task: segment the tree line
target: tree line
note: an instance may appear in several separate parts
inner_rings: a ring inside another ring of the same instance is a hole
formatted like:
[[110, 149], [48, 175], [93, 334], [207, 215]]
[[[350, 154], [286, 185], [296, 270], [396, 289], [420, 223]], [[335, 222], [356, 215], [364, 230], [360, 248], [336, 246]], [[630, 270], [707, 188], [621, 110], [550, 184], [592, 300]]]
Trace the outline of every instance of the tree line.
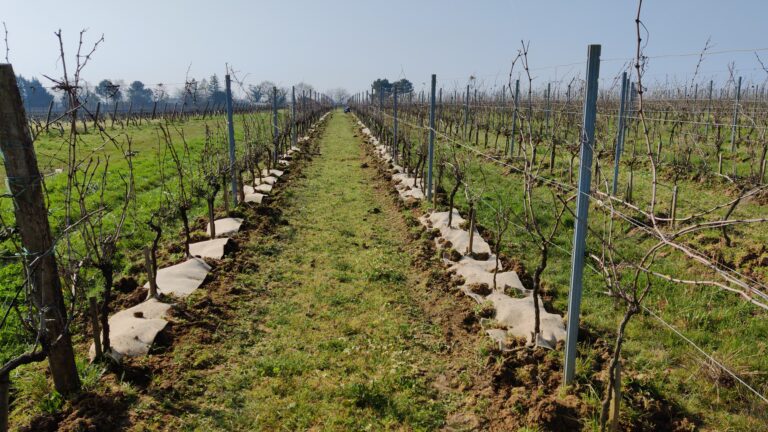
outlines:
[[[225, 85], [216, 73], [209, 77], [198, 80], [194, 78], [188, 80], [181, 86], [173, 88], [166, 84], [160, 83], [150, 86], [139, 80], [132, 81], [129, 85], [122, 79], [102, 79], [94, 86], [84, 81], [79, 92], [83, 105], [126, 103], [138, 107], [145, 107], [157, 103], [181, 103], [185, 105], [199, 106], [224, 104], [226, 100]], [[37, 77], [27, 78], [17, 74], [17, 82], [24, 105], [27, 110], [38, 110], [47, 109], [52, 101], [57, 108], [63, 109], [69, 104], [66, 92], [59, 92], [51, 86], [46, 87]], [[278, 105], [285, 105], [290, 91], [287, 87], [279, 87], [274, 82], [265, 80], [258, 84], [246, 86], [237, 82], [232, 84], [242, 94], [238, 101], [256, 103], [272, 103], [272, 97], [276, 96]], [[315, 90], [312, 86], [302, 82], [295, 86], [297, 100], [303, 95], [308, 98]], [[273, 96], [273, 88], [277, 88], [277, 93]]]

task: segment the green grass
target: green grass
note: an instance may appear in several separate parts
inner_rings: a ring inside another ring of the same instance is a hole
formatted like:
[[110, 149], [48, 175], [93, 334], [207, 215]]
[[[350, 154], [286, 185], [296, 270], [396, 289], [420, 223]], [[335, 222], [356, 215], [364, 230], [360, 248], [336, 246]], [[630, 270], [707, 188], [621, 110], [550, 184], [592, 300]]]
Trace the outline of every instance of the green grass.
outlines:
[[[168, 123], [158, 120], [138, 125], [107, 127], [107, 133], [127, 149], [127, 140], [131, 139], [132, 157], [135, 181], [135, 203], [130, 206], [127, 221], [120, 240], [116, 262], [116, 281], [122, 276], [134, 276], [143, 281], [142, 248], [150, 244], [153, 234], [146, 223], [152, 214], [159, 209], [164, 199], [160, 167], [164, 166], [167, 189], [173, 192], [178, 188], [171, 157], [166, 154], [164, 142], [159, 134], [159, 126], [164, 123], [171, 131], [176, 147], [182, 149], [181, 136], [185, 137], [189, 146], [190, 164], [197, 168], [205, 138], [205, 126], [211, 127], [214, 142], [224, 150], [226, 145], [226, 122], [222, 116], [204, 119], [196, 118]], [[65, 226], [65, 206], [67, 143], [57, 130], [48, 132], [42, 132], [34, 142], [40, 170], [47, 175], [45, 181], [50, 224], [55, 238]], [[124, 186], [119, 176], [128, 174], [128, 164], [120, 149], [91, 126], [88, 134], [80, 134], [77, 146], [78, 159], [84, 159], [90, 155], [102, 161], [98, 172], [104, 172], [105, 159], [109, 159], [108, 181], [104, 192], [95, 187], [88, 200], [95, 200], [101, 192], [105, 194], [106, 209], [105, 222], [107, 226], [114, 225], [123, 202]], [[0, 363], [21, 352], [32, 341], [21, 327], [17, 315], [12, 313], [6, 326], [0, 330]], [[0, 304], [8, 305], [15, 294], [15, 288], [21, 283], [23, 272], [17, 261], [7, 259], [0, 262]], [[171, 203], [169, 211], [162, 215], [163, 242], [179, 244], [181, 222], [175, 209], [176, 205]], [[260, 113], [235, 116], [236, 141], [242, 143], [246, 118], [268, 121], [269, 113]], [[85, 292], [99, 290], [101, 286], [100, 277], [87, 270], [82, 276]], [[11, 200], [0, 200], [0, 213], [5, 224], [12, 226], [15, 220]], [[194, 197], [190, 217], [191, 224], [201, 217], [207, 217], [206, 203]], [[1, 242], [0, 256], [7, 257], [17, 253], [11, 242]], [[180, 258], [179, 252], [163, 255], [164, 259], [172, 260]], [[76, 248], [82, 244], [74, 231], [72, 241]], [[218, 193], [217, 206], [221, 207], [224, 194]], [[64, 169], [64, 173], [55, 174], [55, 169]], [[61, 241], [58, 245], [60, 252], [65, 247]], [[261, 135], [260, 139], [267, 141], [271, 138]], [[18, 303], [23, 305], [23, 292]], [[0, 175], [5, 175], [4, 170], [0, 167]], [[80, 214], [76, 206], [73, 214]], [[75, 337], [81, 336], [75, 331]]]
[[[630, 322], [623, 356], [636, 374], [643, 388], [651, 389], [676, 404], [711, 428], [723, 428], [764, 430], [767, 418], [764, 404], [736, 383], [724, 385], [706, 374], [703, 359], [692, 347], [661, 325], [652, 316], [638, 316]], [[651, 294], [644, 304], [743, 377], [763, 394], [768, 394], [768, 342], [768, 323], [765, 312], [715, 287], [695, 287], [654, 279]], [[493, 205], [495, 196], [505, 196], [517, 213], [522, 211], [522, 177], [504, 168], [472, 155], [467, 171], [468, 182], [483, 191], [484, 198]], [[605, 287], [601, 277], [587, 268], [585, 275], [581, 323], [611, 342], [623, 310], [615, 308], [612, 300], [604, 295]], [[562, 313], [566, 310], [570, 273], [570, 255], [574, 218], [566, 215], [564, 224], [554, 241], [560, 248], [552, 248], [549, 265], [543, 276], [544, 290], [553, 294], [553, 307]], [[681, 192], [677, 215], [683, 216], [723, 202], [725, 184], [711, 176], [702, 181], [679, 178]], [[524, 263], [530, 272], [538, 262], [537, 247], [525, 230], [512, 226], [504, 239], [502, 251]], [[672, 252], [658, 259], [654, 267], [657, 271], [677, 277], [709, 278], [710, 274], [680, 254]], [[743, 227], [732, 233], [734, 248], [724, 250], [724, 256], [729, 259], [768, 242], [768, 232], [763, 224]], [[652, 238], [620, 224], [617, 247], [628, 260], [637, 262], [646, 248], [654, 243]], [[539, 187], [535, 193], [538, 216], [546, 231], [553, 217], [550, 193], [546, 187]], [[650, 195], [650, 175], [648, 169], [641, 167], [635, 171], [635, 198], [640, 203]], [[562, 148], [552, 175], [547, 168], [542, 169], [542, 175], [566, 183], [570, 155]], [[764, 216], [766, 206], [748, 201], [740, 206], [733, 218]], [[492, 230], [494, 212], [481, 204], [478, 209], [478, 223]], [[600, 233], [604, 222], [603, 214], [593, 203], [590, 213], [590, 227]], [[590, 367], [577, 367], [577, 380], [588, 385], [592, 380]], [[419, 143], [423, 138], [419, 132], [401, 124], [399, 131]], [[671, 191], [661, 188], [659, 196], [659, 209], [669, 206]], [[719, 239], [720, 231], [713, 231], [692, 242], [701, 250], [707, 238]], [[450, 142], [438, 136], [436, 160], [447, 151]], [[610, 141], [613, 132], [603, 124], [604, 130], [598, 137], [598, 147]], [[457, 196], [457, 205], [465, 216], [469, 205], [461, 190]], [[588, 250], [599, 253], [599, 243], [593, 234], [588, 239]], [[539, 152], [539, 161], [549, 163], [548, 144]], [[447, 191], [453, 187], [453, 178], [447, 172], [442, 185]], [[479, 150], [493, 153], [493, 136], [489, 148], [483, 147], [482, 132]], [[754, 277], [764, 277], [768, 267], [757, 267]], [[604, 169], [613, 166], [608, 157], [600, 161]], [[586, 357], [590, 348], [582, 344], [580, 356]], [[643, 414], [628, 409], [629, 419]], [[629, 171], [624, 169], [620, 180], [624, 185]], [[635, 141], [634, 134], [624, 148], [631, 148]], [[516, 166], [521, 167], [523, 162], [511, 162]], [[638, 140], [638, 150], [645, 147]], [[574, 173], [579, 172], [577, 160]]]
[[[159, 128], [162, 123], [170, 129], [177, 147], [181, 149], [181, 133], [185, 137], [189, 146], [190, 161], [196, 168], [204, 143], [206, 125], [213, 131], [213, 140], [225, 149], [226, 122], [221, 115], [206, 119], [194, 118], [169, 123], [158, 120], [137, 125], [107, 127], [107, 133], [125, 146], [129, 137], [132, 144], [136, 202], [131, 205], [116, 259], [116, 281], [125, 276], [131, 276], [144, 283], [142, 248], [150, 244], [153, 236], [147, 225], [151, 213], [159, 208], [163, 199], [159, 166], [164, 166], [168, 189], [173, 191], [177, 186], [170, 156], [164, 155], [164, 143], [159, 134]], [[54, 236], [59, 235], [64, 226], [64, 213], [66, 174], [55, 174], [57, 168], [65, 168], [67, 156], [67, 145], [64, 137], [52, 129], [37, 136], [34, 144], [39, 168], [46, 176], [45, 182], [50, 223]], [[128, 165], [120, 149], [99, 133], [90, 125], [88, 133], [81, 133], [77, 146], [78, 158], [84, 158], [91, 154], [101, 160], [100, 173], [104, 170], [104, 161], [109, 158], [109, 180], [104, 194], [107, 207], [106, 224], [113, 224], [123, 198], [123, 185], [118, 176], [128, 174]], [[14, 403], [14, 423], [24, 423], [25, 418], [36, 413], [54, 411], [60, 404], [59, 396], [52, 390], [43, 363], [18, 369], [11, 377], [16, 399]], [[4, 327], [0, 329], [0, 364], [33, 347], [34, 339], [22, 326], [18, 314], [12, 311]], [[179, 251], [181, 222], [178, 214], [169, 210], [161, 222], [164, 229], [161, 248], [161, 265], [182, 258]], [[5, 259], [0, 264], [0, 303], [4, 314], [22, 280], [22, 268], [15, 260]], [[78, 350], [76, 354], [84, 389], [95, 387], [102, 371], [85, 364], [85, 352]], [[235, 116], [236, 141], [242, 144], [246, 119], [251, 123], [255, 121], [269, 122], [270, 113], [260, 113]], [[100, 290], [101, 278], [88, 269], [81, 274], [82, 287], [87, 293]], [[74, 343], [79, 347], [88, 346], [90, 338], [80, 321], [75, 321], [71, 328]], [[5, 224], [12, 225], [14, 221], [11, 199], [0, 200], [0, 210]], [[190, 222], [208, 215], [203, 201], [194, 198], [190, 216]], [[14, 255], [17, 251], [8, 241], [0, 244], [0, 256], [7, 257]], [[23, 291], [17, 301], [21, 315], [25, 313]], [[269, 141], [268, 131], [264, 129], [258, 139]], [[86, 305], [78, 304], [75, 310], [81, 316]], [[80, 243], [76, 231], [73, 235], [73, 244], [77, 247]], [[95, 198], [101, 190], [92, 190], [90, 199]], [[217, 198], [217, 207], [222, 207], [222, 193]], [[175, 252], [168, 252], [168, 245], [176, 245]], [[63, 250], [64, 244], [59, 242], [59, 251]], [[5, 175], [4, 169], [0, 166], [0, 175]], [[67, 303], [72, 299], [65, 293]]]
[[[266, 296], [258, 313], [244, 308], [236, 326], [260, 329], [256, 333], [238, 332], [228, 337], [219, 354], [227, 361], [222, 367], [200, 377], [196, 384], [206, 389], [202, 395], [186, 402], [194, 405], [166, 427], [177, 430], [435, 430], [444, 425], [452, 403], [430, 386], [430, 378], [445, 368], [438, 343], [424, 344], [424, 340], [441, 337], [438, 329], [428, 323], [409, 294], [416, 282], [409, 274], [410, 258], [400, 247], [408, 230], [395, 222], [400, 215], [370, 187], [371, 177], [360, 168], [360, 145], [354, 137], [349, 117], [338, 113], [331, 119], [320, 145], [322, 156], [314, 159], [299, 181], [292, 183], [284, 217], [287, 223], [280, 226], [274, 236], [263, 238], [240, 253], [254, 253], [260, 255], [258, 272], [242, 273], [237, 278], [246, 290]], [[386, 209], [380, 213], [368, 212], [375, 207]]]
[[[764, 410], [760, 410], [761, 402], [747, 395], [738, 383], [725, 388], [702, 374], [702, 358], [686, 343], [649, 316], [639, 316], [631, 321], [623, 356], [641, 376], [640, 380], [709, 425], [718, 427], [728, 425], [737, 429], [761, 427], [766, 419]], [[764, 372], [768, 370], [768, 357], [764, 355], [768, 345], [768, 320], [761, 319], [765, 314], [742, 300], [713, 287], [693, 287], [655, 279], [649, 298], [643, 304], [683, 332], [688, 337], [734, 370], [738, 371], [764, 394], [768, 391], [768, 381]], [[605, 288], [601, 277], [587, 268], [585, 272], [585, 289], [581, 313], [582, 325], [592, 328], [611, 341], [623, 311], [614, 308], [614, 301], [602, 294]], [[570, 272], [570, 255], [573, 219], [567, 216], [565, 227], [554, 241], [562, 248], [553, 251], [550, 264], [543, 277], [546, 289], [554, 293], [553, 306], [560, 311], [566, 311]], [[505, 242], [507, 254], [523, 259], [529, 269], [536, 265], [538, 257], [526, 232], [512, 228]], [[708, 273], [698, 268], [680, 254], [670, 253], [655, 265], [656, 271], [675, 276], [707, 277]], [[485, 164], [484, 170], [490, 184], [496, 184], [507, 196], [521, 196], [522, 184], [518, 178], [502, 175], [502, 169]], [[629, 233], [617, 242], [618, 248], [627, 259], [639, 261], [640, 253], [654, 241], [637, 233]], [[541, 218], [546, 221], [553, 216], [547, 205], [546, 187], [539, 192]], [[478, 210], [479, 223], [489, 228], [493, 226], [493, 213], [486, 207]], [[591, 226], [599, 231], [603, 220], [600, 211], [592, 207], [590, 216]], [[742, 232], [736, 242], [746, 248], [756, 237]], [[590, 235], [588, 250], [599, 251], [599, 241]], [[576, 378], [586, 382], [591, 381], [586, 369]], [[759, 213], [755, 206], [745, 206], [744, 212]], [[459, 205], [466, 210], [467, 205], [462, 196]]]
[[[348, 116], [335, 113], [320, 145], [321, 152], [284, 193], [285, 212], [275, 234], [243, 244], [238, 253], [259, 264], [231, 277], [234, 285], [244, 294], [230, 298], [237, 315], [214, 332], [214, 346], [178, 345], [170, 354], [184, 376], [168, 390], [139, 395], [132, 409], [135, 430], [430, 430], [444, 428], [462, 397], [462, 393], [438, 393], [430, 383], [451, 365], [445, 356], [441, 328], [425, 318], [412, 296], [412, 289], [420, 285], [410, 269], [410, 255], [401, 247], [409, 231], [394, 208], [371, 187], [372, 175], [360, 168], [360, 149]], [[639, 316], [630, 323], [624, 354], [627, 364], [624, 386], [652, 395], [658, 395], [701, 421], [705, 430], [765, 430], [766, 410], [737, 386], [708, 378], [699, 356], [689, 346], [649, 317]], [[657, 282], [646, 304], [766, 393], [768, 322], [750, 306], [717, 290]], [[143, 222], [151, 206], [159, 202], [158, 176], [153, 151], [158, 142], [153, 126], [132, 130], [146, 206], [138, 206], [130, 237], [126, 238], [125, 272], [139, 259], [135, 249], [149, 241]], [[582, 324], [611, 343], [620, 312], [604, 294], [602, 280], [587, 270], [582, 311]], [[55, 412], [63, 403], [50, 389], [41, 366], [11, 377], [23, 398], [15, 402], [16, 424], [32, 412]], [[571, 257], [555, 249], [544, 277], [544, 289], [554, 295], [553, 308], [565, 311]], [[591, 370], [599, 351], [583, 343], [577, 367], [577, 380], [586, 390], [579, 396], [596, 408], [599, 403]], [[488, 184], [511, 198], [519, 211], [520, 179], [486, 162], [482, 166]], [[513, 227], [504, 240], [505, 252], [532, 268], [537, 258], [528, 234]], [[660, 261], [660, 270], [673, 274], [695, 272], [686, 261], [673, 254]], [[194, 153], [202, 144], [203, 123], [194, 119], [183, 126]], [[716, 201], [718, 193], [707, 184], [689, 184], [683, 190], [696, 191], [701, 207]], [[631, 259], [651, 240], [632, 232], [620, 244]], [[763, 241], [768, 233], [748, 229], [733, 236], [737, 244]], [[12, 339], [11, 331], [0, 333], [4, 355], [22, 347], [25, 341]], [[79, 364], [87, 388], [98, 387], [99, 369]], [[569, 251], [573, 220], [569, 216], [555, 243]], [[623, 417], [638, 422], [646, 412], [624, 406]], [[493, 227], [490, 209], [480, 206], [479, 224]], [[647, 176], [637, 173], [636, 196], [645, 196]], [[37, 142], [40, 149], [54, 149], [59, 140], [51, 136]], [[1, 268], [4, 283], [15, 277], [12, 265]], [[567, 175], [567, 160], [558, 158], [558, 176]], [[748, 203], [742, 214], [761, 212], [761, 207]], [[475, 353], [478, 364], [485, 365], [488, 350]], [[542, 204], [541, 217], [545, 225], [552, 213]], [[477, 399], [477, 415], [484, 415], [486, 401]], [[49, 187], [60, 192], [60, 179], [51, 177]], [[174, 237], [180, 225], [171, 223], [165, 232]], [[595, 418], [584, 418], [586, 429], [595, 429]], [[466, 215], [467, 204], [460, 192], [458, 205]], [[142, 392], [120, 383], [129, 395]], [[592, 221], [597, 227], [601, 219], [593, 208]], [[194, 209], [195, 216], [205, 215], [201, 204]], [[543, 187], [536, 194], [542, 200], [548, 196]], [[88, 136], [92, 146], [100, 145], [96, 136]], [[480, 164], [469, 167], [476, 179]], [[682, 201], [680, 215], [691, 209]], [[54, 216], [60, 218], [60, 205], [53, 208]], [[466, 386], [474, 379], [466, 375]]]

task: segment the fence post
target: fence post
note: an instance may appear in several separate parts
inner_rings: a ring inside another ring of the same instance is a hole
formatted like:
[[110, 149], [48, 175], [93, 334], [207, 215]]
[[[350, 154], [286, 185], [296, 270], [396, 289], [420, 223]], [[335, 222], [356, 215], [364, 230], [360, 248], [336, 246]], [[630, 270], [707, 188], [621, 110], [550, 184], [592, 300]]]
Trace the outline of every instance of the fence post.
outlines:
[[50, 123], [51, 115], [54, 105], [54, 100], [50, 100], [52, 101], [49, 104], [48, 110], [47, 112], [45, 128], [46, 132], [48, 132]]
[[434, 151], [435, 129], [436, 92], [436, 74], [431, 74], [431, 81], [430, 105], [429, 126], [429, 138], [428, 155], [427, 188], [426, 198], [428, 202], [432, 200], [433, 190], [432, 183], [433, 185], [433, 167]]
[[624, 131], [624, 116], [628, 83], [627, 72], [622, 72], [622, 83], [620, 99], [617, 138], [615, 150], [615, 154], [614, 171], [612, 189], [612, 195], [615, 196], [617, 192], [620, 161], [620, 156], [623, 151]]
[[671, 211], [671, 227], [674, 229], [676, 225], [676, 214], [677, 210], [678, 192], [678, 186], [674, 184], [672, 192]]
[[519, 96], [520, 82], [518, 78], [515, 83], [514, 106], [512, 118], [512, 124], [510, 140], [509, 153], [510, 158], [513, 155], [515, 142], [516, 126], [518, 113], [519, 103]]
[[464, 140], [468, 140], [467, 134], [467, 130], [469, 113], [469, 107], [470, 89], [470, 85], [467, 85], [465, 101], [464, 124]]
[[278, 138], [279, 134], [278, 123], [277, 100], [277, 88], [273, 86], [272, 108], [273, 120], [273, 133], [274, 155], [274, 168], [278, 168], [278, 152], [279, 154], [278, 145], [279, 145]]
[[150, 247], [146, 246], [143, 248], [143, 252], [145, 263], [145, 271], [146, 271], [149, 283], [149, 287], [147, 299], [152, 298], [158, 298], [156, 278], [152, 262], [151, 253]]
[[[551, 102], [550, 98], [551, 90], [551, 82], [548, 82], [547, 87], [545, 101], [545, 130], [548, 136], [550, 136], [550, 124]], [[553, 152], [554, 155], [554, 149]]]
[[226, 99], [227, 121], [228, 131], [229, 149], [231, 184], [233, 207], [237, 205], [237, 189], [238, 187], [236, 167], [235, 146], [232, 98], [230, 74], [225, 74], [226, 94]]
[[379, 85], [378, 91], [379, 107], [379, 116], [381, 124], [382, 128], [384, 124], [383, 111], [383, 87]]
[[10, 193], [13, 197], [15, 218], [24, 250], [31, 259], [27, 277], [30, 294], [42, 313], [44, 331], [49, 347], [47, 355], [49, 366], [56, 390], [65, 395], [75, 392], [81, 387], [69, 333], [67, 326], [67, 310], [65, 306], [54, 250], [55, 246], [48, 221], [48, 211], [43, 195], [42, 180], [25, 112], [13, 69], [10, 64], [0, 64], [0, 119], [0, 145]]
[[[740, 76], [737, 82], [736, 95], [736, 99], [734, 104], [734, 108], [732, 124], [731, 133], [731, 152], [735, 152], [736, 148], [736, 135], [738, 119], [741, 90], [742, 77]], [[735, 162], [734, 163], [734, 171], [735, 169]]]
[[291, 103], [292, 107], [291, 122], [292, 144], [294, 147], [297, 146], [297, 133], [296, 126], [297, 128], [296, 115], [296, 105], [295, 90], [295, 86], [292, 86], [292, 101]]
[[708, 139], [709, 123], [711, 107], [712, 103], [713, 84], [713, 80], [710, 80], [709, 85], [708, 96], [708, 100], [706, 112], [705, 138], [705, 143]]
[[694, 118], [696, 118], [698, 113], [698, 108], [697, 104], [698, 100], [698, 83], [695, 83], [693, 95], [693, 110]]
[[99, 317], [99, 309], [97, 299], [95, 296], [88, 296], [88, 313], [90, 316], [91, 331], [94, 342], [94, 350], [95, 358], [97, 359], [101, 358], [103, 354], [100, 322]]
[[397, 86], [394, 86], [393, 91], [393, 140], [392, 153], [393, 163], [396, 163], [398, 144], [398, 93]]
[[587, 222], [591, 181], [597, 98], [601, 45], [589, 45], [586, 75], [587, 79], [586, 97], [584, 101], [583, 122], [583, 129], [581, 140], [579, 176], [577, 202], [577, 216], [574, 232], [568, 311], [565, 353], [564, 385], [570, 384], [574, 377], [582, 291], [585, 248], [585, 241], [588, 227]]
[[443, 91], [442, 86], [438, 91], [438, 99], [437, 103], [441, 114], [442, 116], [443, 108]]

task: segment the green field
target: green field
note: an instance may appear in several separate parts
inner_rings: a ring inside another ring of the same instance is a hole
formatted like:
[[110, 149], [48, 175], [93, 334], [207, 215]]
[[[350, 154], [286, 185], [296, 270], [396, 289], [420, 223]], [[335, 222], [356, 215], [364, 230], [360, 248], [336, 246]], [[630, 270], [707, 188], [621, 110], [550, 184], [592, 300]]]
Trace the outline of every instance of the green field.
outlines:
[[[495, 428], [518, 430], [563, 430], [554, 423], [533, 419], [549, 406], [562, 406], [576, 396], [580, 425], [586, 430], [597, 429], [606, 362], [623, 309], [604, 293], [604, 279], [589, 268], [586, 272], [581, 324], [587, 337], [580, 345], [576, 384], [566, 392], [549, 383], [499, 384], [543, 361], [557, 378], [562, 365], [562, 351], [532, 350], [517, 367], [514, 356], [498, 352], [470, 318], [483, 312], [452, 292], [434, 270], [423, 270], [436, 257], [422, 256], [421, 245], [431, 243], [413, 221], [429, 204], [416, 209], [395, 206], [355, 126], [354, 117], [337, 111], [314, 144], [319, 152], [297, 169], [264, 210], [248, 207], [233, 211], [249, 220], [251, 228], [236, 237], [238, 252], [222, 261], [206, 287], [181, 303], [182, 313], [174, 318], [173, 344], [113, 369], [84, 361], [89, 340], [82, 310], [72, 326], [79, 365], [88, 397], [70, 402], [53, 392], [43, 373], [44, 363], [20, 368], [12, 374], [14, 389], [12, 424], [34, 426], [52, 417], [63, 430], [77, 430], [79, 420], [104, 428], [139, 430], [305, 430], [465, 430]], [[766, 418], [760, 402], [647, 313], [631, 320], [624, 347], [622, 424], [641, 430], [648, 428], [763, 430]], [[736, 296], [711, 287], [697, 287], [656, 280], [645, 305], [763, 393], [768, 385], [762, 371], [768, 367], [764, 354], [768, 328], [760, 310]], [[165, 152], [158, 122], [109, 132], [118, 140], [131, 137], [137, 196], [121, 246], [118, 275], [145, 281], [141, 249], [153, 238], [146, 222], [164, 198], [159, 162], [168, 173], [174, 169]], [[502, 199], [520, 213], [523, 178], [511, 168], [519, 160], [503, 158], [480, 144], [479, 150], [506, 162], [498, 164], [461, 149], [466, 159], [465, 181], [481, 190], [485, 205], [477, 205], [479, 227], [488, 240], [493, 234], [494, 206]], [[542, 294], [549, 310], [564, 314], [567, 304], [573, 215], [567, 214], [553, 241], [549, 264], [543, 275]], [[206, 126], [215, 132], [208, 138], [225, 147], [224, 119], [192, 119], [168, 125], [174, 139], [186, 138], [191, 161], [196, 161], [205, 145]], [[514, 222], [502, 241], [502, 250], [524, 276], [539, 263], [534, 238]], [[697, 198], [679, 200], [679, 216], [719, 203], [718, 178], [677, 180], [680, 189]], [[97, 133], [83, 135], [80, 151], [110, 158], [110, 177], [128, 169], [120, 150]], [[162, 265], [183, 259], [181, 223], [173, 212], [164, 218], [164, 236], [160, 256]], [[731, 231], [732, 248], [717, 247], [730, 261], [767, 240], [757, 225]], [[35, 144], [42, 170], [53, 173], [66, 150], [55, 133], [39, 137]], [[54, 232], [62, 228], [66, 174], [53, 174], [46, 179]], [[641, 230], [625, 227], [616, 244], [625, 260], [636, 260], [653, 239]], [[672, 253], [656, 261], [656, 271], [701, 278], [708, 273]], [[10, 319], [2, 334], [5, 359], [29, 346], [17, 319]], [[533, 193], [542, 227], [549, 228], [553, 215], [549, 190], [540, 184]], [[194, 239], [205, 239], [206, 207], [197, 199], [191, 213]], [[597, 251], [605, 214], [593, 205], [588, 250]], [[536, 393], [540, 406], [510, 405], [517, 388]], [[647, 196], [647, 172], [635, 171], [635, 202]], [[751, 201], [739, 207], [733, 218], [755, 217], [764, 207]], [[438, 137], [436, 160], [445, 161], [456, 138]], [[3, 267], [4, 287], [12, 287], [21, 274], [15, 264]], [[119, 182], [111, 182], [106, 201], [117, 207], [123, 194]], [[717, 245], [719, 230], [695, 237], [695, 246]], [[554, 175], [567, 182], [569, 159], [558, 156]], [[415, 129], [401, 128], [401, 134], [417, 143], [425, 137]], [[255, 117], [237, 116], [236, 140], [243, 141], [243, 124]], [[440, 188], [452, 189], [451, 172], [443, 166]], [[468, 211], [467, 195], [461, 192], [455, 203], [463, 215]], [[108, 402], [110, 414], [85, 413]], [[753, 276], [761, 279], [764, 268], [756, 266]], [[216, 213], [224, 215], [220, 193]], [[172, 177], [168, 174], [165, 190], [172, 190]], [[268, 122], [263, 112], [255, 121]]]

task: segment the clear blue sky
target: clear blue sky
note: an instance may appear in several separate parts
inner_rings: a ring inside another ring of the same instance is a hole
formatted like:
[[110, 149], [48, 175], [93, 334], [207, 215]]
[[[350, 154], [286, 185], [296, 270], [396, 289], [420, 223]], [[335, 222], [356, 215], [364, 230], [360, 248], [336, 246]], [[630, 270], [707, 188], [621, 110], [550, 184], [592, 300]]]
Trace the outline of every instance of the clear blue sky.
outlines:
[[[85, 78], [94, 84], [103, 78], [145, 81], [149, 86], [158, 83], [182, 83], [190, 63], [192, 76], [199, 79], [217, 72], [222, 77], [227, 61], [250, 85], [268, 79], [287, 86], [303, 80], [322, 90], [341, 86], [352, 92], [366, 88], [375, 77], [409, 78], [419, 90], [434, 72], [443, 87], [461, 86], [474, 74], [488, 86], [505, 81], [510, 62], [523, 39], [530, 40], [530, 63], [539, 82], [583, 73], [583, 64], [554, 68], [550, 66], [584, 62], [587, 43], [602, 43], [603, 59], [631, 58], [634, 53], [636, 0], [523, 1], [394, 0], [382, 1], [344, 0], [218, 1], [182, 0], [78, 0], [65, 4], [48, 0], [3, 0], [0, 21], [5, 21], [9, 31], [10, 59], [18, 73], [26, 76], [59, 75], [58, 48], [53, 32], [63, 28], [69, 55], [74, 55], [79, 29], [88, 28], [87, 41], [94, 41], [103, 33], [106, 39], [85, 72]], [[650, 33], [646, 54], [650, 56], [698, 52], [711, 35], [714, 51], [768, 47], [768, 0], [645, 0], [643, 19]], [[766, 77], [752, 52], [710, 55], [702, 65], [701, 79], [726, 79], [728, 62], [734, 61], [740, 75], [761, 83]], [[696, 56], [650, 59], [647, 82], [688, 78], [694, 72]], [[609, 79], [622, 67], [622, 60], [604, 61], [600, 76]], [[760, 56], [768, 64], [768, 51], [761, 51]], [[4, 45], [0, 40], [0, 62], [4, 56]]]

